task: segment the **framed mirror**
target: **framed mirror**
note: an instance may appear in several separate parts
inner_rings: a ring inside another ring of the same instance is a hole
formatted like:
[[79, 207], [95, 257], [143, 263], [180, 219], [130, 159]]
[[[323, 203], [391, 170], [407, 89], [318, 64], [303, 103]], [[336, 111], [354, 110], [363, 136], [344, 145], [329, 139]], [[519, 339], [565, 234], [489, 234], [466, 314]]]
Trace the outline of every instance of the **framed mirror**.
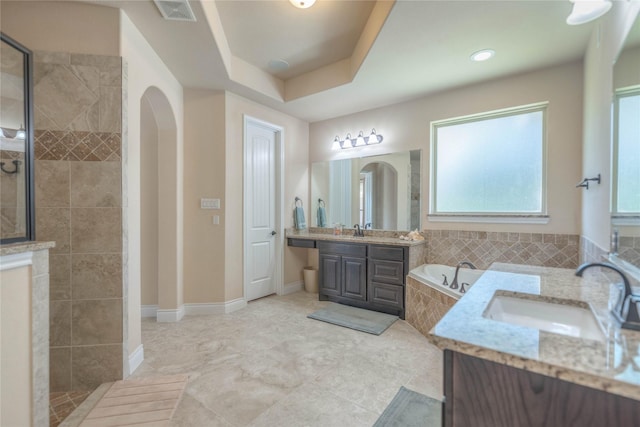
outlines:
[[[421, 150], [412, 150], [398, 153], [312, 163], [311, 174], [311, 194], [312, 200], [311, 225], [317, 227], [333, 227], [337, 223], [349, 228], [357, 224], [366, 229], [400, 230], [404, 231], [420, 229], [420, 220]], [[318, 219], [317, 210], [321, 206], [325, 209], [324, 221]]]
[[612, 153], [611, 226], [613, 233], [612, 256], [635, 267], [640, 269], [640, 17], [634, 24], [614, 65], [613, 74], [613, 82], [614, 94], [612, 119]]
[[34, 225], [33, 134], [32, 88], [32, 52], [5, 34], [0, 33], [0, 244], [34, 240]]

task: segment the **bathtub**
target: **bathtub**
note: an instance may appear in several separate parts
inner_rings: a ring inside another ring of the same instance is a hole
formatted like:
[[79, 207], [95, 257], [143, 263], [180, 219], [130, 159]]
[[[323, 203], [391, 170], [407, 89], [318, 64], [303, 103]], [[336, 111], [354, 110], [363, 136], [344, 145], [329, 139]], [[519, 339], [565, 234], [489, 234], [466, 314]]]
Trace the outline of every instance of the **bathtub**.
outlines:
[[467, 283], [470, 285], [465, 287], [466, 292], [473, 284], [484, 272], [484, 270], [474, 270], [467, 267], [460, 267], [458, 275], [458, 288], [454, 290], [448, 286], [444, 286], [443, 283], [446, 276], [446, 281], [450, 286], [454, 279], [456, 267], [437, 264], [424, 264], [415, 268], [409, 272], [409, 276], [428, 286], [457, 300], [464, 294], [460, 292], [462, 283]]

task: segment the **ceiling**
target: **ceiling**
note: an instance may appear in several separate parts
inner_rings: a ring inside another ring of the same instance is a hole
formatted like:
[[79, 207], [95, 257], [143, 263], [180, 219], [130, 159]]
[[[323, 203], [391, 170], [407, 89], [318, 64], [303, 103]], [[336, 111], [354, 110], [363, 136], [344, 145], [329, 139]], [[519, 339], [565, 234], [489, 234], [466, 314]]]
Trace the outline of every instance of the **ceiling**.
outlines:
[[[186, 87], [196, 87], [230, 91], [309, 122], [314, 122], [417, 98], [448, 89], [581, 59], [585, 51], [594, 23], [571, 27], [564, 22], [573, 7], [569, 0], [453, 1], [408, 0], [380, 1], [318, 0], [310, 9], [297, 9], [286, 0], [245, 1], [241, 0], [189, 0], [198, 22], [164, 21], [152, 0], [86, 0], [91, 2], [123, 9], [176, 77]], [[497, 55], [489, 61], [476, 63], [468, 59], [472, 52], [486, 48], [494, 49]], [[289, 63], [288, 69], [269, 67], [270, 60], [283, 60]]]

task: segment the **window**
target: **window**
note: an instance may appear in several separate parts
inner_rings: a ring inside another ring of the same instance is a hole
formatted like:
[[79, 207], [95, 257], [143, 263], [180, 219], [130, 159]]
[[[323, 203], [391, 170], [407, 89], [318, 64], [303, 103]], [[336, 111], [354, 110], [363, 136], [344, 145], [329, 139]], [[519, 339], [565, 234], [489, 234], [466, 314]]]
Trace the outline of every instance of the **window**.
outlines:
[[640, 169], [638, 165], [640, 161], [640, 120], [640, 88], [619, 91], [616, 95], [614, 105], [614, 122], [613, 127], [614, 131], [613, 180], [612, 205], [613, 215], [620, 216], [638, 215], [640, 211]]
[[436, 122], [432, 122], [431, 206], [430, 215], [499, 216], [545, 216], [545, 125], [546, 103], [529, 106]]

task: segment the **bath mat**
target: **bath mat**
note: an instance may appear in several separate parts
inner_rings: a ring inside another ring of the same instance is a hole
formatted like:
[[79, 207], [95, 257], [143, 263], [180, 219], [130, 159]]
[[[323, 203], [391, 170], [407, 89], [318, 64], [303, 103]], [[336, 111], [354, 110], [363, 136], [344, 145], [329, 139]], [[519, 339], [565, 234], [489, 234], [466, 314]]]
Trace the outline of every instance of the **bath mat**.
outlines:
[[169, 426], [169, 421], [173, 415], [184, 390], [188, 377], [184, 375], [172, 375], [174, 376], [152, 377], [120, 381], [114, 383], [97, 403], [82, 422], [79, 427], [116, 426], [128, 426], [149, 423], [155, 426]]
[[357, 308], [335, 303], [332, 304], [307, 316], [309, 318], [326, 322], [360, 331], [376, 335], [381, 334], [398, 319], [398, 316]]
[[442, 410], [442, 402], [436, 400], [408, 389], [401, 387], [397, 394], [380, 416], [373, 427], [439, 427], [443, 424], [441, 422]]

